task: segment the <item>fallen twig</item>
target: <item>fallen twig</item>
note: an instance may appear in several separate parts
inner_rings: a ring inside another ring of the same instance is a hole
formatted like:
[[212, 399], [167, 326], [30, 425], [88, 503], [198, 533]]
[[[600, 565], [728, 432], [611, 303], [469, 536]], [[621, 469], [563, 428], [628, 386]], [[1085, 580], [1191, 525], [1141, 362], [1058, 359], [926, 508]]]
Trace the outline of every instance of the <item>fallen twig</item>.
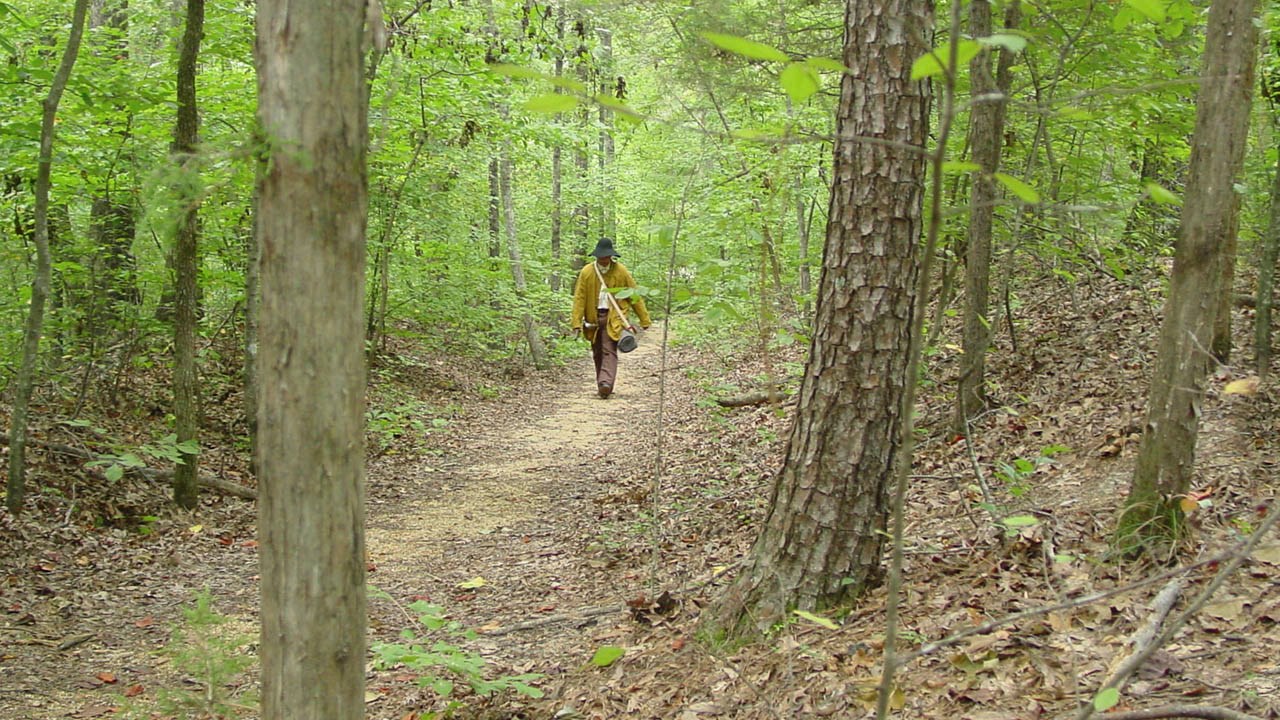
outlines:
[[[1195, 598], [1188, 607], [1166, 626], [1164, 630], [1143, 649], [1130, 656], [1098, 691], [1113, 687], [1120, 688], [1129, 676], [1144, 664], [1156, 650], [1168, 643], [1187, 621], [1202, 609], [1226, 580], [1232, 576], [1261, 540], [1270, 530], [1280, 516], [1280, 502], [1272, 504], [1265, 518], [1246, 540], [1238, 544], [1228, 555], [1228, 561], [1222, 565], [1214, 577]], [[1084, 702], [1076, 720], [1089, 720], [1095, 712], [1093, 702]]]
[[1215, 706], [1171, 705], [1148, 709], [1108, 713], [1103, 716], [1109, 720], [1154, 720], [1164, 718], [1193, 718], [1205, 720], [1261, 720], [1261, 718], [1229, 709]]
[[626, 605], [619, 604], [617, 605], [590, 607], [572, 612], [562, 613], [547, 616], [488, 631], [482, 632], [482, 636], [499, 636], [540, 627], [561, 622], [569, 622], [579, 620], [585, 620], [596, 617], [626, 610]]

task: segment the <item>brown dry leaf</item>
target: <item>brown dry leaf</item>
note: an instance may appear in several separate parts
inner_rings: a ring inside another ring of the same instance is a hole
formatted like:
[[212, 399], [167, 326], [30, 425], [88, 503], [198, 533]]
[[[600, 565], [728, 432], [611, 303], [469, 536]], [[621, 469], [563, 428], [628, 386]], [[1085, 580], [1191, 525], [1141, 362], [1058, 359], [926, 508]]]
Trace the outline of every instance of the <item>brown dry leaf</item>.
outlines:
[[1243, 599], [1237, 598], [1229, 598], [1205, 605], [1202, 612], [1208, 616], [1232, 625], [1237, 624], [1241, 619], [1245, 603]]
[[126, 697], [135, 697], [142, 694], [144, 691], [144, 687], [140, 684], [136, 684], [130, 686], [124, 690], [123, 695]]
[[117, 682], [117, 678], [113, 673], [106, 671], [95, 674], [95, 677], [102, 682], [108, 684], [113, 684]]
[[1261, 546], [1255, 549], [1252, 558], [1259, 561], [1273, 565], [1280, 565], [1280, 544]]

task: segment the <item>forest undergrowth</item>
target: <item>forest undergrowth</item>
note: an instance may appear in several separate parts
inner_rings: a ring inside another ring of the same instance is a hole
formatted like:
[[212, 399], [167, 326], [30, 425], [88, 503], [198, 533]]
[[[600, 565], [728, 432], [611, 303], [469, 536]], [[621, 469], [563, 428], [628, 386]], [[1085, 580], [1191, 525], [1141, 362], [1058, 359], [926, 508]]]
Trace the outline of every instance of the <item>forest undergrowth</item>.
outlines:
[[[662, 357], [656, 328], [624, 362], [617, 396], [605, 402], [592, 398], [586, 349], [566, 367], [545, 374], [433, 352], [404, 336], [371, 369], [368, 451], [370, 638], [386, 663], [370, 663], [367, 699], [370, 718], [851, 718], [870, 714], [882, 667], [884, 588], [837, 613], [795, 616], [756, 643], [726, 647], [698, 633], [698, 613], [728, 581], [753, 540], [785, 448], [790, 404], [722, 408], [714, 400], [758, 388], [773, 374], [794, 392], [803, 360], [796, 345], [769, 350], [679, 344]], [[926, 358], [907, 520], [901, 642], [908, 653], [1001, 618], [1021, 618], [931, 649], [902, 668], [893, 700], [903, 718], [1029, 718], [1073, 716], [1124, 659], [1154, 614], [1149, 605], [1173, 575], [1087, 603], [1084, 599], [1189, 565], [1175, 615], [1225, 563], [1210, 561], [1251, 533], [1276, 493], [1280, 398], [1266, 386], [1251, 394], [1223, 394], [1226, 383], [1244, 376], [1227, 367], [1215, 374], [1205, 402], [1191, 536], [1170, 563], [1115, 558], [1107, 542], [1131, 475], [1159, 321], [1158, 292], [1129, 280], [1096, 279], [1074, 287], [1048, 283], [1020, 294], [1012, 325], [1002, 317], [989, 363], [992, 406], [971, 429], [972, 445], [948, 431], [956, 359], [949, 326]], [[135, 472], [118, 448], [163, 447], [145, 433], [167, 410], [167, 378], [153, 370], [128, 378], [114, 404], [93, 403], [75, 420], [53, 390], [42, 395], [31, 476], [38, 510], [0, 523], [0, 718], [193, 717], [212, 708], [228, 717], [254, 717], [257, 574], [254, 504], [223, 492], [207, 492], [193, 514], [172, 509], [163, 479]], [[1128, 685], [1116, 710], [1183, 704], [1227, 707], [1259, 718], [1280, 716], [1280, 537], [1272, 536]], [[252, 489], [233, 390], [207, 406], [204, 472]], [[248, 659], [249, 669], [185, 665], [177, 648]], [[1237, 356], [1247, 357], [1249, 317], [1237, 315]], [[222, 622], [191, 618], [200, 593]], [[205, 370], [216, 396], [233, 374]], [[668, 320], [674, 336], [692, 333], [679, 315]], [[55, 447], [84, 449], [99, 460], [58, 452]], [[160, 469], [159, 458], [134, 458]]]

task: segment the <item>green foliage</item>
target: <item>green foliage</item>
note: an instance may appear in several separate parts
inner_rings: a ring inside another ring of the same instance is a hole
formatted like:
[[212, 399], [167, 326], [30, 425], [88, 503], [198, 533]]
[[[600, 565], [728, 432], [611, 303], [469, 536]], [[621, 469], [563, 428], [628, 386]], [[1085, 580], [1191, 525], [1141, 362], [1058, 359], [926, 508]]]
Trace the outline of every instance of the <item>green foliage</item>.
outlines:
[[159, 688], [153, 701], [145, 701], [139, 698], [122, 699], [122, 718], [153, 718], [157, 712], [165, 716], [209, 718], [213, 720], [226, 720], [257, 715], [257, 697], [253, 693], [238, 689], [244, 683], [246, 673], [257, 663], [256, 658], [248, 649], [256, 637], [238, 633], [231, 627], [232, 619], [215, 612], [210, 592], [206, 590], [196, 595], [195, 604], [183, 609], [183, 621], [173, 628], [170, 641], [159, 653], [184, 680], [176, 686]]
[[[478, 695], [485, 696], [511, 691], [532, 698], [542, 697], [543, 692], [530, 684], [544, 676], [532, 673], [486, 678], [487, 663], [483, 656], [465, 649], [460, 644], [476, 638], [475, 633], [464, 628], [458, 621], [449, 619], [442, 607], [418, 600], [406, 608], [414, 614], [415, 626], [401, 631], [401, 643], [376, 642], [371, 645], [374, 667], [380, 669], [402, 667], [418, 674], [417, 685], [428, 688], [444, 699], [453, 696], [459, 682]], [[390, 599], [390, 595], [371, 588], [372, 596]]]
[[[199, 452], [198, 442], [194, 440], [178, 442], [176, 434], [170, 433], [151, 443], [143, 444], [131, 449], [119, 449], [109, 452], [98, 453], [94, 459], [86, 463], [86, 467], [100, 468], [109, 481], [115, 482], [121, 479], [127, 471], [148, 467], [148, 460], [170, 464], [185, 464], [184, 455], [193, 455]], [[69, 425], [84, 425], [83, 421], [69, 421]]]

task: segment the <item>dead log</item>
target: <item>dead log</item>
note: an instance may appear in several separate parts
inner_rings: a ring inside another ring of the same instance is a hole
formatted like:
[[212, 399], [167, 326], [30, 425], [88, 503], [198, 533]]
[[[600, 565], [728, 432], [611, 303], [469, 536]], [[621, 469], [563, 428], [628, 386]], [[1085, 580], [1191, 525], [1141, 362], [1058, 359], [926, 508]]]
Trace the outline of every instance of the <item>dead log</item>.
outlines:
[[771, 391], [763, 390], [750, 392], [735, 396], [715, 398], [715, 402], [722, 407], [741, 407], [759, 405], [766, 403], [778, 403], [787, 398], [778, 388]]
[[[238, 484], [207, 475], [201, 474], [198, 478], [199, 485], [214, 491], [248, 500], [257, 500], [257, 491]], [[99, 458], [91, 452], [80, 448], [58, 443], [29, 439], [27, 444], [84, 461], [91, 461]], [[160, 482], [171, 481], [174, 474], [173, 470], [157, 470], [146, 467], [127, 468], [126, 472], [137, 473], [149, 480]], [[0, 445], [8, 446], [9, 436], [7, 429], [0, 437]]]

